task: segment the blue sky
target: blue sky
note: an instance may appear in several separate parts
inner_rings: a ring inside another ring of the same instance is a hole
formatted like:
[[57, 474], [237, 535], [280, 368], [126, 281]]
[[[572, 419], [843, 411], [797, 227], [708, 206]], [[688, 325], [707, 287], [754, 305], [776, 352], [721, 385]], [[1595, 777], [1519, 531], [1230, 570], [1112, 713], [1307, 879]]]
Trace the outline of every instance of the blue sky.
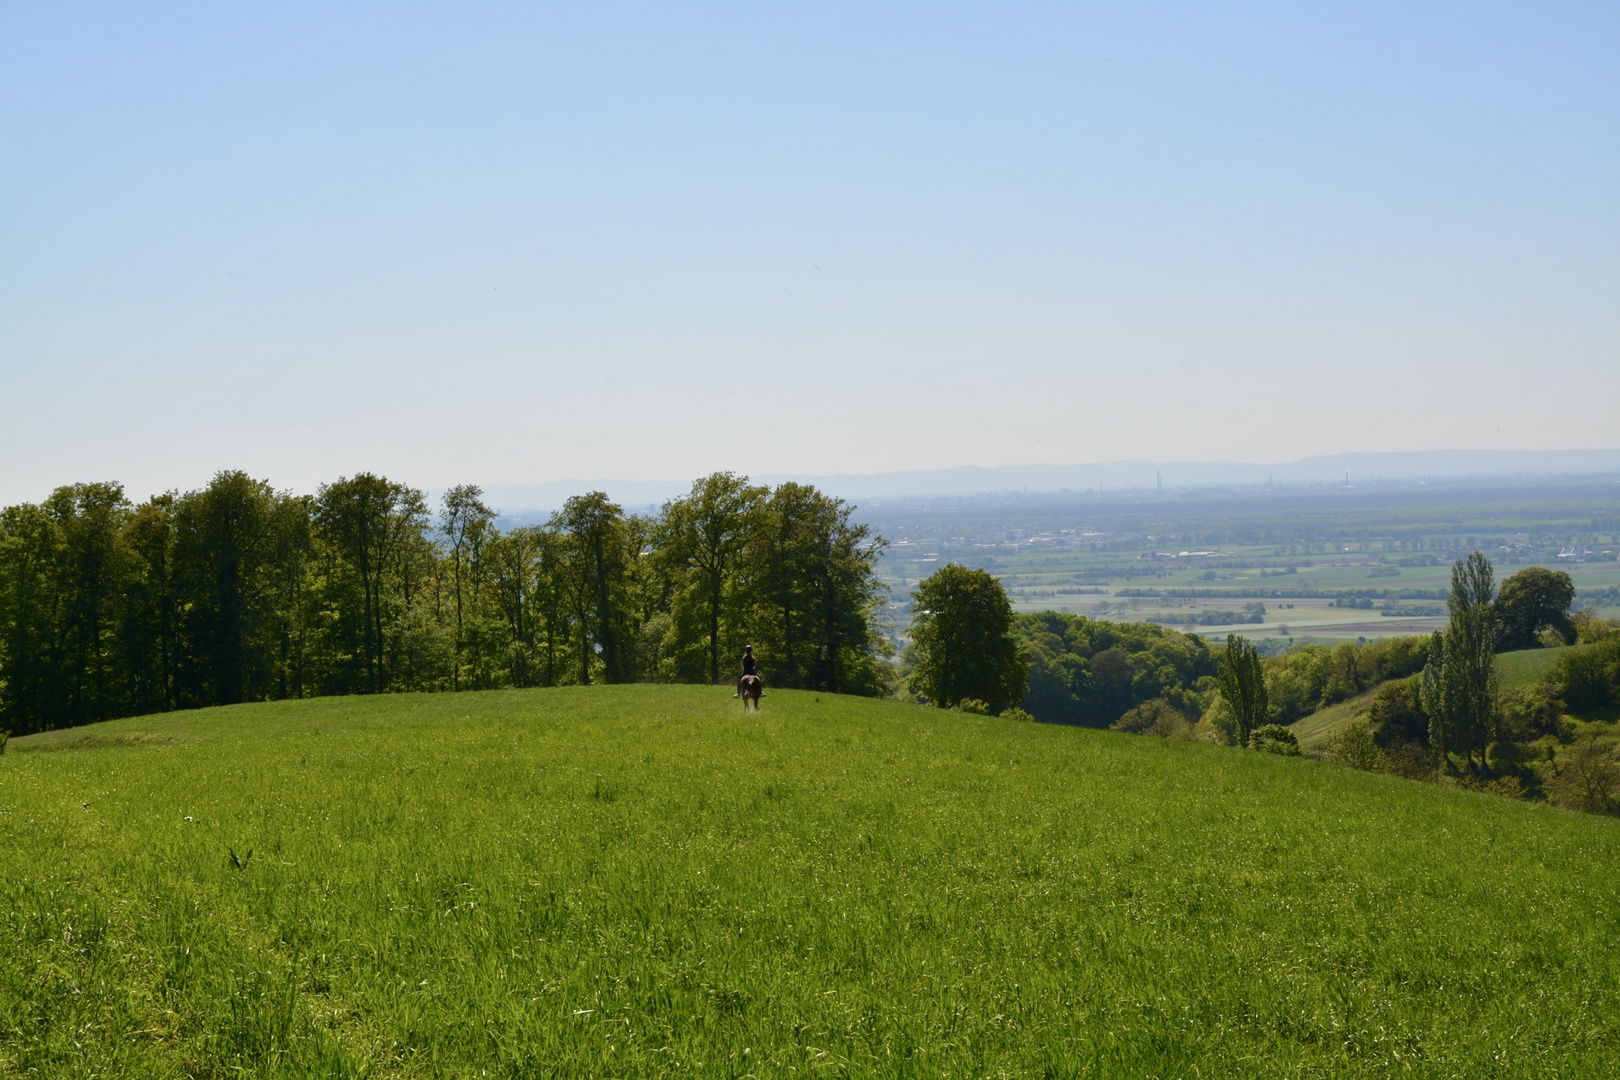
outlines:
[[137, 497], [238, 466], [295, 489], [367, 468], [427, 486], [587, 477], [682, 478], [713, 470], [815, 473], [1127, 458], [1283, 460], [1343, 450], [1614, 447], [1620, 369], [1620, 9], [1612, 4], [1083, 5], [759, 3], [671, 5], [4, 5], [0, 33], [0, 500], [33, 499], [73, 479], [123, 479]]

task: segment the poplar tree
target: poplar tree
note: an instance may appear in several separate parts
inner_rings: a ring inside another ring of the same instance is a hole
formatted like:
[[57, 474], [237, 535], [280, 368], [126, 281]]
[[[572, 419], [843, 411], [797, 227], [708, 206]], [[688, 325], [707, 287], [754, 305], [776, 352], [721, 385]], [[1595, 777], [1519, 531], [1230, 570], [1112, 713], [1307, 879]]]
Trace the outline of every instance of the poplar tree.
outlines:
[[1479, 769], [1486, 768], [1488, 746], [1495, 739], [1497, 724], [1497, 680], [1495, 670], [1496, 618], [1492, 603], [1494, 587], [1491, 563], [1477, 550], [1454, 564], [1448, 607], [1451, 615], [1445, 632], [1434, 632], [1426, 665], [1419, 680], [1420, 700], [1430, 724], [1430, 743], [1444, 755], [1459, 753], [1471, 769], [1477, 752]]
[[1217, 689], [1238, 723], [1239, 744], [1246, 747], [1254, 730], [1267, 722], [1269, 705], [1262, 660], [1256, 648], [1239, 634], [1228, 634], [1225, 657], [1220, 661], [1217, 671]]

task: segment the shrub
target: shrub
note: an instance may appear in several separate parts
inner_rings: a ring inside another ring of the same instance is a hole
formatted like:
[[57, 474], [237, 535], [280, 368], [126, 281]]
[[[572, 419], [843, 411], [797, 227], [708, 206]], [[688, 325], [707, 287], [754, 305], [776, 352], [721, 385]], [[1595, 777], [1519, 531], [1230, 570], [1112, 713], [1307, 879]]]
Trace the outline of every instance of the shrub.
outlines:
[[1144, 735], [1156, 735], [1162, 738], [1192, 738], [1194, 728], [1185, 713], [1163, 698], [1154, 698], [1130, 709], [1120, 719], [1110, 726], [1112, 730]]
[[1563, 732], [1564, 703], [1556, 683], [1544, 682], [1525, 688], [1503, 693], [1499, 700], [1498, 742], [1527, 743], [1545, 735], [1560, 736]]
[[1428, 720], [1419, 703], [1415, 677], [1385, 682], [1375, 691], [1369, 710], [1370, 729], [1379, 747], [1386, 748], [1398, 742], [1426, 744], [1428, 740]]
[[3, 754], [10, 735], [9, 731], [0, 728], [0, 754]]
[[1566, 650], [1560, 654], [1548, 679], [1558, 690], [1571, 711], [1580, 714], [1601, 709], [1613, 703], [1620, 694], [1620, 635], [1607, 635], [1592, 644]]
[[1034, 722], [1034, 717], [1019, 706], [1011, 706], [1000, 714], [1001, 718], [1014, 721], [1023, 722]]
[[957, 708], [962, 712], [977, 715], [986, 716], [990, 715], [990, 707], [985, 701], [974, 698], [964, 698], [959, 701]]
[[1573, 614], [1572, 622], [1577, 632], [1577, 639], [1580, 644], [1593, 644], [1614, 633], [1617, 627], [1616, 621], [1602, 618], [1600, 612], [1592, 608], [1587, 608]]
[[1237, 745], [1239, 730], [1237, 719], [1232, 713], [1221, 696], [1216, 694], [1199, 721], [1198, 727], [1212, 736], [1209, 741], [1223, 743], [1227, 745]]
[[1509, 774], [1492, 780], [1483, 786], [1482, 790], [1488, 793], [1502, 797], [1520, 799], [1525, 798], [1525, 790], [1522, 780], [1516, 775]]
[[1620, 790], [1620, 765], [1612, 747], [1600, 741], [1594, 733], [1588, 732], [1575, 740], [1555, 761], [1556, 774], [1547, 784], [1550, 800], [1560, 806], [1592, 812], [1607, 812], [1613, 809], [1616, 795]]
[[1434, 778], [1440, 767], [1440, 754], [1432, 748], [1419, 743], [1398, 741], [1384, 748], [1385, 770], [1393, 774], [1409, 779], [1429, 780]]
[[1297, 738], [1292, 730], [1282, 725], [1268, 724], [1254, 730], [1250, 738], [1250, 748], [1260, 751], [1290, 756], [1296, 756], [1301, 754]]
[[1377, 771], [1383, 768], [1383, 755], [1377, 743], [1371, 726], [1364, 720], [1351, 721], [1334, 741], [1330, 752], [1332, 759], [1342, 765], [1366, 771]]

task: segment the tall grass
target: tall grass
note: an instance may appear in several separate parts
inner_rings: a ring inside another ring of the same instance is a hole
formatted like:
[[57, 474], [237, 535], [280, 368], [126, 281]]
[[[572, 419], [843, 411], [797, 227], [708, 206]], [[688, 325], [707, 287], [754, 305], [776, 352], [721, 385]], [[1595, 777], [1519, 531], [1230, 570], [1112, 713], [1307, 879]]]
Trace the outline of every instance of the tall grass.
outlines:
[[130, 720], [65, 735], [14, 740], [0, 764], [0, 1074], [50, 1076], [1306, 1076], [1612, 1076], [1620, 1059], [1620, 823], [1295, 759], [1192, 744], [965, 716], [882, 702], [778, 692], [745, 718], [726, 692], [700, 688], [631, 687], [296, 702]]

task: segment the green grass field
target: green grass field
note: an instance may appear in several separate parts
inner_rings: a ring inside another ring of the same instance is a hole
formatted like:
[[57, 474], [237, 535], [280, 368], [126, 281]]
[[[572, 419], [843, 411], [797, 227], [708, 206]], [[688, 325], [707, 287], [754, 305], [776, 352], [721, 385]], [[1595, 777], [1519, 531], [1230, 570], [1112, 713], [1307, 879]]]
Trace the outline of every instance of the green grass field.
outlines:
[[1564, 650], [1556, 648], [1537, 648], [1497, 654], [1496, 666], [1500, 688], [1504, 690], [1522, 689], [1541, 681], [1553, 667]]
[[780, 692], [746, 718], [724, 690], [644, 686], [290, 702], [149, 717], [12, 742], [0, 770], [0, 1076], [483, 1076], [752, 1076], [1451, 1077], [1616, 1075], [1620, 1063], [1620, 822], [1333, 766], [1199, 744], [979, 718], [893, 703]]
[[1343, 729], [1354, 720], [1367, 718], [1375, 691], [1370, 690], [1307, 715], [1290, 725], [1299, 741], [1302, 751], [1322, 750], [1328, 748]]

